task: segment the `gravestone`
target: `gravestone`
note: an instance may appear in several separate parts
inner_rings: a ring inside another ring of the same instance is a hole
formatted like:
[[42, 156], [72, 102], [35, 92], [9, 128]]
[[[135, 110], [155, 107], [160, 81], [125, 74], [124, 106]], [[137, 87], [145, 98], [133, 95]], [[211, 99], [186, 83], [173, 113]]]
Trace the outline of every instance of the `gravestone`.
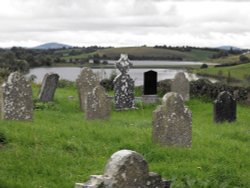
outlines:
[[191, 112], [188, 108], [184, 106], [184, 102], [182, 97], [178, 93], [171, 92], [164, 95], [162, 105], [158, 106], [157, 108], [153, 113], [153, 121], [152, 136], [153, 142], [158, 143], [169, 146], [176, 146], [191, 147], [192, 139], [192, 117]]
[[144, 72], [144, 83], [143, 92], [142, 101], [145, 103], [154, 103], [158, 101], [157, 92], [157, 72], [150, 70], [151, 71]]
[[1, 119], [12, 120], [31, 120], [32, 118], [33, 108], [32, 91], [31, 86], [25, 79], [23, 75], [18, 72], [14, 72], [9, 75], [7, 82], [5, 82], [1, 87], [0, 92], [1, 99], [0, 97], [1, 111]]
[[85, 114], [86, 115], [86, 119], [90, 120], [91, 119], [108, 119], [111, 113], [111, 99], [106, 95], [105, 90], [102, 86], [96, 86], [92, 91], [88, 92], [87, 96], [87, 100], [86, 105], [87, 106]]
[[156, 72], [152, 70], [145, 72], [144, 75], [144, 87], [143, 94], [146, 95], [156, 95], [157, 93], [157, 72]]
[[178, 93], [183, 97], [184, 101], [188, 101], [190, 97], [190, 85], [188, 80], [183, 72], [180, 72], [176, 74], [174, 79], [173, 80], [171, 84], [171, 91], [174, 92]]
[[220, 92], [217, 98], [214, 102], [214, 120], [216, 123], [220, 123], [225, 121], [232, 122], [236, 121], [236, 101], [231, 94], [227, 91]]
[[106, 188], [140, 188], [138, 187], [145, 188], [166, 188], [170, 187], [170, 182], [165, 180], [161, 178], [161, 176], [155, 173], [148, 171], [148, 164], [142, 156], [136, 152], [129, 150], [121, 150], [113, 154], [106, 165], [103, 175], [94, 175], [90, 176], [90, 180], [85, 183], [76, 183], [74, 188], [101, 188], [99, 187]]
[[116, 62], [116, 66], [119, 70], [121, 72], [114, 80], [115, 101], [115, 108], [118, 110], [122, 110], [135, 108], [134, 93], [134, 81], [130, 76], [128, 73], [129, 69], [132, 65], [133, 64], [129, 61], [128, 56], [127, 54], [121, 54], [121, 55], [120, 59]]
[[42, 83], [42, 84], [39, 95], [39, 101], [44, 102], [54, 101], [53, 100], [54, 96], [57, 86], [58, 81], [59, 79], [59, 75], [54, 73], [47, 73], [44, 77]]
[[95, 73], [94, 74], [91, 68], [86, 68], [86, 67], [82, 69], [79, 76], [78, 77], [76, 81], [76, 85], [77, 87], [80, 104], [80, 108], [83, 112], [85, 110], [86, 106], [87, 94], [93, 90], [93, 88], [100, 84], [97, 76]]

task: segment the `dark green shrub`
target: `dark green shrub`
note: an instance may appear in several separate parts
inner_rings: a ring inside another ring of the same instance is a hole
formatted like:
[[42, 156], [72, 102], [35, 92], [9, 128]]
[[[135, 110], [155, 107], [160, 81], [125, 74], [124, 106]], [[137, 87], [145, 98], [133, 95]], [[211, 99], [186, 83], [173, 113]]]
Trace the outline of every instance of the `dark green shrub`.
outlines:
[[75, 87], [75, 82], [63, 79], [59, 80], [57, 87], [60, 88], [70, 88]]
[[239, 59], [241, 63], [242, 62], [243, 63], [250, 62], [250, 60], [247, 56], [243, 55], [240, 55]]
[[0, 132], [0, 145], [3, 145], [7, 143], [7, 141], [8, 143], [7, 138], [4, 133]]
[[208, 65], [204, 63], [203, 63], [200, 68], [203, 69], [209, 68], [208, 67]]

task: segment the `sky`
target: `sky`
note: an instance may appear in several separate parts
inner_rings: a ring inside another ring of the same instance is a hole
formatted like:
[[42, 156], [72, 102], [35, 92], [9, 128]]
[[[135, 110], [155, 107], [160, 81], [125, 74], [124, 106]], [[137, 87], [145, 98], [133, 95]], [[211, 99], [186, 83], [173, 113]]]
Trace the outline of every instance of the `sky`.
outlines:
[[250, 48], [250, 1], [246, 0], [143, 0], [0, 0], [0, 47], [10, 47], [15, 46], [32, 47], [49, 42], [57, 42], [77, 46], [89, 46], [93, 45], [104, 46], [138, 46], [145, 45], [149, 46], [160, 45], [208, 47], [216, 47], [226, 45], [236, 46], [242, 48]]

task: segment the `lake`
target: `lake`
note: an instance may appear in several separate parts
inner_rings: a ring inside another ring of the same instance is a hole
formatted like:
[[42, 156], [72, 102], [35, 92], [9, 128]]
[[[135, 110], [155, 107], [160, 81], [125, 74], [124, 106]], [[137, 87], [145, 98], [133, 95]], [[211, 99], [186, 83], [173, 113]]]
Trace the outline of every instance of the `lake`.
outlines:
[[[158, 68], [149, 68], [135, 69], [131, 68], [129, 72], [130, 76], [135, 80], [135, 84], [136, 86], [141, 85], [143, 85], [143, 73], [147, 71], [152, 70], [156, 71], [158, 74], [158, 81], [166, 79], [173, 79], [176, 73], [181, 72], [185, 72], [185, 73], [189, 80], [195, 80], [199, 78], [196, 75], [192, 74], [188, 74], [185, 69]], [[37, 83], [41, 83], [43, 78], [46, 73], [52, 72], [57, 73], [60, 77], [60, 79], [64, 79], [72, 81], [75, 81], [80, 72], [81, 68], [79, 67], [38, 67], [40, 68], [36, 68], [30, 69], [30, 73], [25, 76], [29, 77], [30, 75], [34, 75], [38, 78], [34, 81]], [[184, 65], [182, 66], [189, 65], [199, 65], [203, 63], [201, 62], [177, 61], [151, 61], [147, 60], [149, 61], [132, 61], [133, 65], [153, 65], [151, 66], [158, 65]], [[99, 75], [100, 79], [109, 78], [110, 74], [114, 72], [119, 75], [119, 71], [117, 69], [105, 68], [100, 68], [98, 69], [92, 69], [93, 71]], [[109, 61], [112, 65], [115, 61]]]
[[[34, 81], [37, 83], [41, 83], [43, 78], [46, 73], [52, 72], [57, 73], [60, 77], [60, 79], [64, 79], [72, 81], [75, 81], [77, 77], [80, 73], [81, 68], [75, 67], [50, 67], [48, 68], [42, 67], [38, 68], [36, 68], [30, 69], [30, 73], [25, 76], [29, 77], [30, 75], [34, 75], [38, 78]], [[135, 83], [136, 86], [141, 85], [143, 85], [143, 73], [147, 71], [152, 70], [156, 71], [158, 74], [158, 81], [160, 80], [169, 79], [173, 79], [176, 73], [181, 72], [185, 72], [185, 70], [181, 69], [130, 69], [129, 73], [132, 78], [134, 79]], [[93, 71], [99, 75], [100, 79], [108, 78], [112, 72], [116, 72], [118, 75], [119, 71], [115, 69], [92, 69]], [[197, 79], [196, 75], [186, 73], [187, 77], [191, 80]]]

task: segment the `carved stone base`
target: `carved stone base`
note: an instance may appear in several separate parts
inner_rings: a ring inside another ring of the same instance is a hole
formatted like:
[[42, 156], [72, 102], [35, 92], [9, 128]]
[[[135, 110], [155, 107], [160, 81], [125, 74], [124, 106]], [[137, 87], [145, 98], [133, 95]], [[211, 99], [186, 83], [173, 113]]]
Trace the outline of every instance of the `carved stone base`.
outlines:
[[149, 104], [156, 103], [160, 101], [159, 97], [156, 95], [143, 95], [142, 98], [142, 102]]

